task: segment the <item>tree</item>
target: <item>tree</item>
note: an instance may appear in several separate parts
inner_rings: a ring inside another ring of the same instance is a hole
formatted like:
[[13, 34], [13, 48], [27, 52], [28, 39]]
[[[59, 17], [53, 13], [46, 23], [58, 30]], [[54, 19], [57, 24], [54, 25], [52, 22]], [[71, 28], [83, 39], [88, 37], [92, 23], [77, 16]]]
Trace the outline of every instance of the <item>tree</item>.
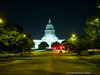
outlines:
[[45, 42], [41, 42], [39, 45], [39, 49], [47, 49], [45, 48], [50, 46]]
[[61, 43], [62, 44], [63, 44], [65, 48], [66, 51], [67, 49], [70, 53], [70, 51], [74, 51], [75, 46], [71, 43], [66, 40]]
[[99, 41], [100, 43], [99, 37], [100, 39], [100, 17], [92, 17], [94, 18], [89, 18], [86, 23], [87, 25], [85, 29], [84, 28], [86, 35], [87, 33], [87, 37], [89, 37], [90, 41], [91, 42], [89, 42], [91, 47], [89, 47], [94, 49], [95, 48], [100, 48]]
[[7, 51], [10, 52], [22, 52], [23, 50], [30, 49], [34, 44], [34, 43], [30, 35], [29, 35], [25, 32], [24, 31], [22, 27], [21, 26], [13, 25], [9, 23], [5, 22], [7, 23], [0, 23], [0, 32], [1, 30], [0, 35], [0, 48], [1, 46], [0, 50], [6, 51], [7, 53]]
[[94, 46], [95, 50], [96, 48], [99, 49], [100, 49], [100, 38], [99, 37], [95, 39], [94, 40], [94, 44], [95, 42]]
[[69, 42], [67, 43], [70, 43], [76, 46], [79, 40], [78, 35], [74, 34], [72, 34], [71, 37], [69, 37], [67, 41]]
[[[71, 49], [70, 47], [72, 47], [72, 48], [75, 53], [76, 51], [78, 55], [81, 55], [81, 53], [83, 50], [87, 50], [87, 46], [89, 46], [87, 41], [88, 41], [86, 37], [86, 36], [79, 34], [75, 35], [77, 34], [72, 35], [69, 39], [68, 37], [68, 43], [66, 44], [69, 44], [69, 47]], [[90, 42], [90, 41], [89, 40], [89, 42]]]
[[69, 46], [68, 48], [68, 41], [65, 40], [60, 43], [63, 44], [65, 48], [65, 50], [68, 50]]
[[27, 52], [28, 50], [30, 54], [31, 49], [30, 48], [34, 47], [34, 43], [33, 40], [30, 35], [26, 33], [26, 34], [23, 35], [24, 37], [27, 41], [26, 45], [24, 42], [25, 46], [24, 44], [24, 48]]
[[85, 29], [86, 34], [89, 34], [87, 35], [93, 39], [97, 38], [95, 37], [100, 37], [100, 18], [90, 18], [92, 19], [88, 19], [86, 23], [87, 25], [87, 27]]
[[51, 47], [59, 46], [61, 44], [58, 42], [53, 42], [51, 45]]

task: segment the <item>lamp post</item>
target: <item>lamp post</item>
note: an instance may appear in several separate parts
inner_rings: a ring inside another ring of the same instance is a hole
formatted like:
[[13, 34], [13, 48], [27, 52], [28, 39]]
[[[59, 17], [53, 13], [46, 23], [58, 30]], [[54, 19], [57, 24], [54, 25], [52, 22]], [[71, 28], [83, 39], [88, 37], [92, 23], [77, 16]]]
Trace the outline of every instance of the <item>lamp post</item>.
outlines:
[[[27, 47], [23, 46], [23, 54], [24, 52], [25, 54], [25, 50], [24, 49]], [[24, 34], [23, 37], [26, 38], [26, 34]]]
[[94, 39], [90, 39], [92, 40], [92, 46], [93, 50], [92, 54], [94, 55], [95, 54], [94, 47]]
[[92, 40], [92, 45], [93, 51], [94, 53], [94, 39], [90, 39]]

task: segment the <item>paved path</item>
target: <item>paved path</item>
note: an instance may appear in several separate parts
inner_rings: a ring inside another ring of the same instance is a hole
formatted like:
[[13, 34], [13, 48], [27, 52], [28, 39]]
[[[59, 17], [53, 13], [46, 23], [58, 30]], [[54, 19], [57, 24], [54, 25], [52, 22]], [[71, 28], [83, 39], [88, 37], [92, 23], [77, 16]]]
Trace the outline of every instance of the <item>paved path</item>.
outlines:
[[89, 73], [93, 73], [91, 74], [95, 73], [99, 74], [100, 73], [99, 70], [99, 66], [98, 68], [95, 64], [89, 63], [86, 61], [78, 61], [78, 57], [74, 56], [58, 55], [53, 55], [49, 54], [51, 55], [47, 54], [49, 55], [42, 55], [31, 57], [19, 57], [21, 58], [17, 57], [16, 59], [16, 56], [13, 60], [0, 62], [0, 75], [67, 75], [72, 73], [74, 74], [76, 73], [78, 75], [80, 72], [81, 74], [84, 73], [82, 74]]

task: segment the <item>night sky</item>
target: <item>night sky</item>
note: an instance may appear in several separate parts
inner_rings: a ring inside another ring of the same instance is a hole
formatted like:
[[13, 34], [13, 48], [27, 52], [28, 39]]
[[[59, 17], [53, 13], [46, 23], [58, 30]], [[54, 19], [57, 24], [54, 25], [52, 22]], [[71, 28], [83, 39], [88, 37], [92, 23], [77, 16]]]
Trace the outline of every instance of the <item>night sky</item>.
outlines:
[[71, 35], [71, 34], [75, 32], [76, 33], [80, 33], [84, 34], [83, 29], [85, 26], [85, 20], [90, 16], [95, 14], [96, 10], [95, 6], [96, 4], [96, 0], [45, 0], [47, 1], [41, 0], [6, 0], [2, 1], [0, 0], [0, 16], [3, 17], [7, 18], [7, 20], [11, 20], [9, 21], [15, 24], [23, 26], [24, 30], [31, 35], [33, 39], [40, 39], [42, 38], [44, 34], [44, 30], [48, 22], [49, 17], [50, 17], [54, 26], [56, 31], [56, 35], [60, 38], [64, 39]]

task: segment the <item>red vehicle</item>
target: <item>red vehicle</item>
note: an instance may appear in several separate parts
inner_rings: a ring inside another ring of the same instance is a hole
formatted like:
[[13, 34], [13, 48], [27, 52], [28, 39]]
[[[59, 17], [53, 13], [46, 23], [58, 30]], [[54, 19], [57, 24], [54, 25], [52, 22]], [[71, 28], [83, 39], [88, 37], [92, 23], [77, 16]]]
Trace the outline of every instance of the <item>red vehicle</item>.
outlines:
[[64, 48], [65, 47], [61, 44], [59, 46], [55, 46], [54, 45], [53, 50], [63, 50]]

